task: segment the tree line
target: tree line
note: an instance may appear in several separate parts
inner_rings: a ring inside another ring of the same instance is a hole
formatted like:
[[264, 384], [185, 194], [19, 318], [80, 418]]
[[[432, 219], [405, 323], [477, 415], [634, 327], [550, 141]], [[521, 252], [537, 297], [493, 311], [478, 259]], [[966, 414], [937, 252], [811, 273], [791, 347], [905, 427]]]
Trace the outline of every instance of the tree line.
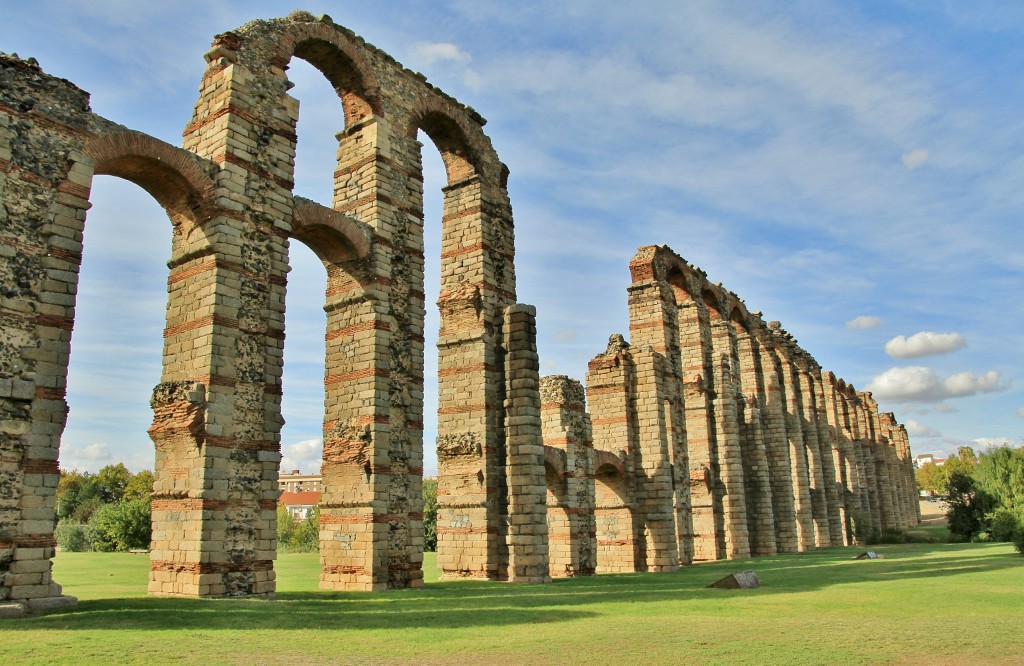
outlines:
[[[122, 463], [107, 465], [96, 473], [61, 470], [56, 495], [56, 518], [55, 537], [59, 548], [66, 552], [89, 551], [111, 552], [149, 548], [151, 537], [151, 497], [154, 480], [153, 472], [146, 470], [133, 475]], [[282, 504], [277, 507], [277, 525], [278, 547], [281, 552], [315, 552], [319, 550], [319, 508], [315, 507], [305, 518], [294, 517]], [[424, 518], [424, 548], [428, 551], [436, 551], [437, 483], [436, 478], [425, 478], [423, 482]]]
[[56, 495], [56, 518], [55, 538], [61, 551], [93, 551], [107, 552], [149, 548], [151, 536], [151, 497], [154, 479], [153, 473], [147, 469], [134, 475], [121, 463], [106, 466], [96, 473], [61, 470]]
[[964, 541], [990, 541], [1013, 542], [1018, 551], [1024, 556], [1024, 447], [1014, 448], [1004, 445], [978, 454], [970, 447], [960, 447], [956, 453], [949, 456], [943, 465], [925, 464], [917, 471], [918, 487], [946, 498], [948, 528], [954, 538]]

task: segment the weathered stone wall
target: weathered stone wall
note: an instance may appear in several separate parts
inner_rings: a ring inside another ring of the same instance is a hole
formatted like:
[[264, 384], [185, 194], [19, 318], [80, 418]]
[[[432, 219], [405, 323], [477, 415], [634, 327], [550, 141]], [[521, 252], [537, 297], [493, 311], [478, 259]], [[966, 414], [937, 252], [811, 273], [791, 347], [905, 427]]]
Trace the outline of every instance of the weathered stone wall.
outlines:
[[[189, 596], [271, 595], [274, 591], [285, 310], [290, 242], [309, 245], [326, 267], [321, 586], [334, 589], [378, 590], [422, 585], [422, 523], [424, 315], [422, 130], [440, 152], [447, 170], [440, 261], [438, 562], [445, 576], [536, 582], [597, 571], [671, 571], [688, 562], [793, 551], [852, 542], [865, 529], [902, 528], [918, 521], [907, 431], [865, 394], [822, 370], [776, 322], [768, 322], [664, 246], [644, 246], [630, 263], [630, 345], [620, 334], [589, 364], [586, 390], [569, 378], [539, 378], [534, 309], [516, 303], [512, 214], [506, 187], [507, 172], [482, 130], [484, 119], [328, 18], [296, 12], [286, 18], [255, 21], [216, 36], [180, 149], [92, 114], [88, 94], [20, 59], [0, 55], [0, 554], [0, 603], [19, 611], [73, 603], [50, 578], [60, 437], [66, 420], [65, 391], [86, 213], [93, 176], [114, 175], [140, 185], [168, 211], [171, 239], [162, 376], [151, 397], [156, 455], [150, 593]], [[326, 206], [292, 196], [298, 101], [288, 95], [287, 67], [293, 56], [309, 61], [338, 92], [339, 135], [333, 199]]]
[[[891, 413], [880, 415], [870, 393], [857, 391], [820, 367], [777, 322], [764, 322], [759, 312], [748, 312], [743, 301], [664, 246], [643, 246], [629, 265], [634, 283], [628, 288], [632, 345], [614, 335], [608, 350], [591, 361], [587, 384], [595, 458], [618, 456], [631, 463], [622, 484], [625, 505], [633, 508], [633, 534], [615, 530], [616, 542], [636, 544], [635, 570], [657, 570], [662, 564], [649, 553], [658, 551], [659, 517], [687, 502], [692, 506], [685, 521], [679, 513], [675, 522], [678, 561], [738, 558], [854, 543], [869, 530], [904, 529], [919, 522], [906, 432]], [[660, 380], [657, 396], [665, 401], [663, 412], [651, 411], [651, 381], [645, 377], [644, 365]], [[669, 492], [650, 493], [659, 464], [665, 466]], [[602, 570], [602, 511], [597, 505], [598, 571]], [[665, 415], [676, 413], [684, 427], [679, 431]], [[628, 560], [619, 556], [615, 570], [627, 570]], [[682, 452], [672, 446], [667, 442], [682, 442]]]
[[[0, 105], [0, 274], [3, 278], [0, 350], [0, 600], [59, 599], [60, 589], [49, 578], [59, 441], [67, 409], [64, 394], [86, 209], [93, 175], [110, 174], [132, 181], [150, 192], [168, 211], [172, 239], [162, 379], [152, 396], [156, 473], [150, 592], [188, 596], [266, 595], [274, 591], [282, 371], [289, 244], [296, 239], [312, 248], [327, 268], [323, 496], [321, 508], [322, 587], [369, 590], [422, 585], [422, 513], [424, 324], [422, 162], [417, 132], [422, 129], [440, 152], [447, 169], [442, 230], [439, 442], [439, 560], [446, 575], [541, 580], [547, 579], [545, 487], [534, 327], [516, 305], [512, 219], [505, 183], [508, 173], [482, 131], [484, 119], [328, 18], [297, 12], [284, 19], [254, 21], [215, 38], [181, 150], [91, 114], [86, 93], [24, 61], [3, 57]], [[339, 133], [334, 198], [327, 207], [291, 196], [299, 103], [288, 94], [287, 66], [297, 56], [316, 66], [337, 90], [345, 129]]]

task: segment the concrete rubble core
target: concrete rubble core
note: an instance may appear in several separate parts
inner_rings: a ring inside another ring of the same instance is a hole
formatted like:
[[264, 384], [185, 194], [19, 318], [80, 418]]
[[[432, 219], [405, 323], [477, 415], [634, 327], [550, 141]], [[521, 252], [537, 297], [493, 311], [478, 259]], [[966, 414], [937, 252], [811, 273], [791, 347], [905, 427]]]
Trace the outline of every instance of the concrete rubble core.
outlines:
[[[529, 582], [604, 572], [671, 571], [691, 562], [772, 554], [854, 543], [859, 529], [903, 529], [919, 522], [907, 430], [871, 398], [820, 367], [776, 322], [768, 322], [665, 246], [643, 246], [630, 264], [630, 341], [617, 333], [589, 365], [586, 385], [565, 376], [539, 377], [535, 308], [516, 302], [513, 223], [504, 167], [483, 130], [484, 118], [327, 17], [294, 12], [286, 18], [255, 21], [215, 37], [181, 149], [91, 113], [88, 92], [43, 72], [35, 62], [0, 54], [0, 545], [0, 617], [74, 605], [51, 576], [59, 445], [67, 414], [65, 390], [85, 219], [93, 176], [114, 175], [138, 184], [166, 208], [172, 232], [162, 378], [153, 391], [151, 436], [156, 450], [150, 594], [193, 597], [274, 594], [283, 353], [289, 245], [295, 240], [312, 248], [327, 269], [323, 492], [320, 509], [321, 588], [371, 591], [422, 586], [424, 278], [421, 130], [434, 142], [446, 165], [441, 262], [438, 437], [438, 562], [445, 576]], [[344, 117], [330, 207], [291, 195], [299, 102], [288, 95], [287, 65], [293, 56], [309, 61], [336, 87]]]

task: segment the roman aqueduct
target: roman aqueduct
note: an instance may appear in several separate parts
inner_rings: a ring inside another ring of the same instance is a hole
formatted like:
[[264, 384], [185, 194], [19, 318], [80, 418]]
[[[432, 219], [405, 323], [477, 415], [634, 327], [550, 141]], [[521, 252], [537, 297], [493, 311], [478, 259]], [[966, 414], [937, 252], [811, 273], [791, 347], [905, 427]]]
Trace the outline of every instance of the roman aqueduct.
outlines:
[[[151, 397], [156, 453], [150, 593], [189, 596], [268, 595], [274, 593], [286, 281], [291, 241], [307, 244], [326, 266], [326, 353], [320, 585], [332, 589], [379, 590], [422, 585], [424, 278], [421, 129], [440, 151], [446, 168], [441, 259], [438, 437], [439, 480], [438, 561], [446, 576], [532, 582], [597, 572], [669, 571], [691, 562], [852, 544], [863, 526], [906, 528], [919, 520], [907, 431], [870, 398], [821, 368], [787, 333], [664, 246], [643, 246], [630, 264], [630, 341], [617, 334], [589, 366], [586, 385], [566, 377], [539, 377], [534, 308], [516, 302], [512, 213], [505, 184], [508, 173], [483, 131], [484, 119], [329, 18], [296, 12], [283, 19], [254, 21], [215, 38], [181, 149], [92, 114], [87, 93], [15, 57], [0, 55], [0, 603], [38, 610], [73, 604], [50, 575], [60, 440], [67, 414], [65, 390], [85, 217], [94, 175], [114, 175], [141, 186], [167, 210], [172, 232], [162, 378]], [[336, 89], [344, 117], [330, 206], [292, 196], [298, 102], [288, 94], [287, 64], [296, 56], [314, 65]]]

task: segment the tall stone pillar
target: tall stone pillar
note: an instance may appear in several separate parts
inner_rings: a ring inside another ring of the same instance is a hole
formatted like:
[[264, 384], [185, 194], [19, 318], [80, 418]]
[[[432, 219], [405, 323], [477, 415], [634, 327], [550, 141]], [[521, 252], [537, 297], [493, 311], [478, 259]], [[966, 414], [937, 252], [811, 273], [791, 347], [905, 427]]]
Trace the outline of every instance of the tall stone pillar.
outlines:
[[612, 334], [605, 352], [590, 360], [586, 379], [587, 401], [591, 417], [594, 447], [593, 482], [595, 497], [595, 511], [596, 569], [598, 573], [621, 573], [638, 571], [641, 566], [640, 554], [644, 535], [638, 521], [631, 463], [637, 447], [637, 428], [633, 388], [635, 384], [634, 366], [628, 344], [621, 334]]
[[590, 431], [589, 417], [585, 411], [585, 394], [583, 386], [576, 380], [562, 375], [541, 377], [541, 412], [546, 461], [550, 453], [562, 464], [561, 471], [549, 465], [546, 470], [548, 491], [548, 513], [549, 569], [552, 577], [568, 577], [594, 574], [596, 569], [596, 553], [594, 513], [593, 448]]
[[818, 412], [810, 365], [802, 354], [796, 354], [797, 381], [800, 393], [799, 401], [807, 459], [815, 540], [816, 547], [829, 547], [831, 543], [829, 529], [827, 496], [825, 488], [824, 469], [825, 464], [822, 456], [819, 435]]
[[767, 329], [758, 322], [755, 334], [762, 350], [761, 359], [764, 373], [765, 397], [763, 412], [765, 445], [771, 480], [772, 502], [777, 552], [786, 553], [798, 552], [796, 507], [789, 442], [786, 419], [786, 398], [783, 383], [783, 367], [780, 355], [776, 351], [777, 342]]
[[762, 406], [767, 402], [760, 356], [753, 338], [744, 326], [736, 325], [735, 330], [739, 366], [740, 390], [747, 400], [740, 405], [743, 409], [743, 428], [742, 435], [744, 474], [747, 503], [747, 515], [752, 555], [773, 555], [777, 552], [771, 478], [765, 439], [765, 426], [762, 415]]
[[780, 362], [782, 366], [782, 380], [781, 385], [784, 398], [786, 431], [790, 455], [793, 491], [796, 516], [797, 544], [801, 552], [815, 547], [815, 537], [812, 505], [811, 501], [807, 454], [800, 415], [802, 410], [799, 392], [799, 384], [796, 374], [796, 369], [790, 356], [785, 333], [776, 328], [774, 335], [783, 344], [777, 350], [780, 354]]
[[845, 417], [845, 409], [842, 403], [843, 398], [836, 390], [837, 380], [833, 372], [828, 372], [822, 383], [824, 393], [828, 424], [832, 437], [832, 452], [834, 468], [836, 473], [836, 495], [838, 499], [838, 513], [842, 534], [841, 545], [853, 545], [851, 523], [851, 514], [854, 504], [854, 488], [856, 472], [851, 460], [850, 443]]
[[692, 288], [684, 282], [684, 276], [680, 275], [673, 285], [678, 306], [680, 350], [680, 370], [683, 376], [683, 398], [689, 479], [689, 489], [692, 518], [694, 562], [723, 558], [725, 537], [721, 494], [718, 490], [720, 474], [718, 463], [716, 432], [712, 403], [705, 380], [709, 373], [706, 364], [706, 356], [710, 351], [709, 326], [706, 316], [687, 290]]
[[829, 413], [833, 408], [831, 396], [826, 396], [820, 366], [812, 365], [809, 377], [815, 400], [815, 417], [818, 427], [818, 438], [827, 511], [829, 531], [829, 540], [832, 546], [846, 545], [842, 518], [840, 510], [841, 500], [840, 486], [838, 482], [839, 474], [836, 464], [837, 442], [836, 430], [830, 424]]
[[645, 527], [646, 561], [648, 570], [669, 570], [691, 559], [688, 462], [681, 388], [678, 311], [675, 295], [667, 279], [670, 267], [682, 261], [666, 248], [643, 246], [630, 262], [631, 282], [628, 299], [633, 358], [636, 369], [636, 403], [639, 444], [635, 465], [638, 475], [636, 482], [638, 509]]
[[527, 305], [515, 305], [505, 309], [504, 341], [507, 350], [505, 411], [506, 417], [508, 535], [508, 558], [506, 579], [515, 582], [546, 582], [550, 580], [543, 442], [542, 438], [539, 363], [536, 347], [535, 308]]

